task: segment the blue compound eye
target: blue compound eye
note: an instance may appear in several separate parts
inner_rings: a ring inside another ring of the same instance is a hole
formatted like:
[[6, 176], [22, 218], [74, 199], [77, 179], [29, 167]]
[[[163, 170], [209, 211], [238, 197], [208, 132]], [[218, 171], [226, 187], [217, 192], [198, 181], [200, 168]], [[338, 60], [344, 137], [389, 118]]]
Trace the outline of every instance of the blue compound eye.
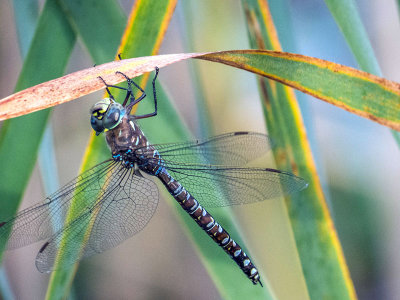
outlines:
[[114, 103], [109, 106], [109, 108], [105, 114], [103, 120], [103, 124], [104, 128], [108, 129], [112, 129], [116, 127], [119, 123], [120, 124], [123, 117], [125, 113], [125, 109], [121, 105], [117, 103]]
[[112, 104], [113, 103], [112, 99], [108, 98], [105, 98], [93, 105], [91, 109], [90, 108], [91, 120], [91, 124], [92, 128], [96, 131], [96, 136], [105, 130], [105, 128], [103, 124], [104, 115]]
[[91, 127], [95, 130], [97, 135], [98, 135], [105, 130], [110, 130], [114, 128], [121, 123], [122, 119], [126, 112], [124, 107], [110, 98], [104, 98], [93, 106], [90, 111], [91, 117]]
[[92, 128], [98, 133], [100, 133], [104, 131], [103, 121], [99, 119], [92, 115], [90, 120]]
[[106, 113], [103, 120], [104, 127], [108, 129], [112, 129], [113, 128], [119, 123], [120, 119], [120, 111], [119, 109], [114, 107], [110, 107], [110, 108]]

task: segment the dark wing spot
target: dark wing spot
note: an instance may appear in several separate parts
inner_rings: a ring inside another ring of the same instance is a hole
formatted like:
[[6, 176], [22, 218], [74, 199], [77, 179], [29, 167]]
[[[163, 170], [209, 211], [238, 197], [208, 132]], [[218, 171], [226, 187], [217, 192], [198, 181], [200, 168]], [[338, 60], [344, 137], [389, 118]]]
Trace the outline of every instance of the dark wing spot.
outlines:
[[39, 251], [39, 253], [41, 253], [46, 249], [49, 244], [49, 242], [46, 242], [41, 248]]
[[250, 133], [246, 131], [241, 131], [239, 132], [234, 132], [234, 135], [246, 135]]
[[271, 172], [279, 173], [283, 174], [286, 173], [279, 170], [268, 168], [267, 168], [264, 170]]

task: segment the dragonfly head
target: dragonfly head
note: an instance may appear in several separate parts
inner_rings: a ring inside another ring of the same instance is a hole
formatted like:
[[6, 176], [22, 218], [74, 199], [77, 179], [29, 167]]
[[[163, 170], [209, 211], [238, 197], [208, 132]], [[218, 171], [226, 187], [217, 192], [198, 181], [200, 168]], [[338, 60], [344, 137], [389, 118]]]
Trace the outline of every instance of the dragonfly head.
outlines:
[[92, 128], [96, 131], [96, 135], [99, 135], [101, 132], [113, 129], [120, 124], [126, 112], [124, 107], [110, 98], [105, 98], [95, 104], [90, 110], [91, 118], [91, 124]]

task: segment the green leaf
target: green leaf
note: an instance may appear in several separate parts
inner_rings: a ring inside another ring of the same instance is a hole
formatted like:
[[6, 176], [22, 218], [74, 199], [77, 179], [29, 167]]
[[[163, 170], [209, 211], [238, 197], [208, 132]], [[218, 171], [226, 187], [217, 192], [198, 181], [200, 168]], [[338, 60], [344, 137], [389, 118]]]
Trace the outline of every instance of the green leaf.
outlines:
[[[322, 299], [326, 298], [339, 299], [355, 298], [355, 292], [333, 222], [324, 197], [307, 137], [300, 110], [294, 92], [287, 87], [269, 80], [264, 80], [260, 78], [259, 82], [269, 134], [277, 144], [273, 150], [278, 169], [290, 170], [297, 175], [306, 179], [309, 183], [309, 187], [304, 191], [286, 198], [286, 203], [309, 295], [311, 299]], [[266, 48], [274, 50], [282, 50], [267, 2], [244, 0], [244, 4], [250, 36], [251, 46], [259, 48]], [[287, 71], [301, 73], [298, 67], [296, 58], [292, 57], [290, 65], [291, 70], [284, 70], [284, 80], [286, 84], [290, 80], [292, 86], [296, 80], [304, 88], [311, 85], [317, 79], [308, 77], [303, 80], [298, 75], [292, 76]], [[276, 79], [276, 68], [271, 68], [253, 59], [251, 63], [246, 63], [246, 68], [256, 69], [261, 68], [269, 73], [268, 77]], [[247, 59], [240, 58], [238, 64]], [[311, 70], [306, 68], [304, 75]], [[285, 63], [281, 68], [288, 67]], [[322, 86], [321, 91], [326, 87]]]
[[243, 50], [239, 51], [229, 51], [207, 54], [198, 58], [219, 62], [249, 71], [277, 81], [351, 112], [396, 130], [400, 130], [400, 88], [398, 83], [342, 65], [319, 59], [296, 54], [263, 50]]
[[[382, 73], [367, 34], [360, 17], [355, 2], [352, 0], [324, 0], [330, 10], [342, 32], [361, 69], [368, 72], [382, 77]], [[399, 145], [400, 133], [395, 131], [392, 131], [393, 136]]]
[[325, 0], [326, 5], [327, 5], [346, 39], [362, 70], [376, 75], [381, 76], [380, 68], [371, 45], [367, 34], [357, 10], [356, 3], [352, 0]]
[[[158, 51], [160, 45], [177, 1], [161, 1], [151, 2], [138, 0], [132, 10], [118, 53], [122, 53], [122, 57], [139, 56], [143, 53], [149, 55]], [[57, 270], [52, 273], [51, 280], [47, 294], [47, 299], [60, 299], [66, 296], [75, 274], [77, 264], [74, 266]], [[104, 140], [100, 138], [94, 139], [92, 135], [90, 144], [86, 152], [82, 166], [82, 172], [92, 166], [97, 162], [101, 161], [110, 156], [109, 152], [105, 146]], [[87, 28], [83, 26], [77, 29], [84, 40], [85, 44], [89, 43], [92, 38], [96, 39], [96, 37], [86, 33]], [[73, 219], [79, 211], [74, 210], [73, 203], [68, 214], [68, 219]], [[61, 248], [57, 257], [57, 262], [62, 264], [63, 256], [68, 256], [68, 253], [63, 252]], [[83, 24], [80, 22], [75, 22], [78, 27]], [[101, 2], [96, 4], [101, 6]], [[114, 75], [115, 71], [111, 73]]]
[[87, 0], [83, 1], [71, 0], [60, 0], [60, 7], [64, 10], [64, 15], [69, 21], [71, 25], [80, 36], [91, 57], [96, 64], [104, 63], [112, 60], [116, 52], [126, 24], [127, 18], [116, 0], [109, 1]]
[[[4, 122], [0, 134], [0, 161], [2, 161], [2, 168], [0, 168], [0, 175], [2, 179], [0, 183], [0, 219], [3, 220], [13, 216], [16, 212], [27, 184], [35, 162], [39, 144], [49, 115], [49, 110], [44, 110], [39, 112]], [[56, 2], [47, 0], [42, 11], [33, 40], [25, 61], [15, 89], [17, 91], [54, 78], [61, 76], [64, 71], [75, 41], [75, 36], [68, 23], [60, 16]], [[5, 241], [0, 241], [1, 255], [5, 246]], [[19, 159], [10, 159], [10, 156], [15, 157]]]
[[[60, 1], [59, 13], [62, 14], [63, 18], [68, 20], [76, 32], [82, 39], [95, 63], [103, 63], [112, 59], [114, 56], [126, 22], [126, 18], [122, 12], [119, 4], [115, 1], [104, 0], [92, 1], [93, 0], [85, 1], [72, 0], [70, 1]], [[76, 269], [77, 268], [69, 266], [53, 272], [48, 287], [46, 297], [48, 299], [64, 299], [69, 292]], [[54, 90], [60, 91], [60, 87]], [[100, 157], [101, 153], [99, 150], [98, 154]]]
[[21, 52], [21, 56], [25, 58], [28, 52], [34, 33], [38, 19], [39, 12], [38, 1], [36, 0], [13, 0], [13, 7], [15, 19], [16, 26], [18, 35], [19, 47]]

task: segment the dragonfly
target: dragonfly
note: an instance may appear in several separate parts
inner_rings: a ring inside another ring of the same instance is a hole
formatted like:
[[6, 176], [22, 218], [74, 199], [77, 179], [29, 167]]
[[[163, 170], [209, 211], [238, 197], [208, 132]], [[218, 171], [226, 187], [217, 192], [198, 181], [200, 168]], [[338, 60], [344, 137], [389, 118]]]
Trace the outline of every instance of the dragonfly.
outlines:
[[[156, 66], [152, 82], [154, 105], [154, 112], [141, 115], [131, 114], [132, 108], [146, 97], [145, 91], [130, 78], [121, 72], [116, 72], [119, 76], [123, 76], [127, 83], [127, 88], [107, 84], [102, 77], [98, 77], [104, 84], [108, 96], [93, 105], [90, 111], [91, 126], [97, 135], [105, 133], [106, 141], [111, 151], [111, 158], [82, 173], [43, 201], [21, 211], [16, 215], [0, 223], [0, 243], [7, 243], [7, 249], [15, 249], [42, 240], [46, 240], [36, 256], [36, 268], [43, 273], [68, 266], [85, 257], [100, 253], [116, 246], [141, 231], [148, 223], [154, 214], [159, 200], [159, 191], [153, 179], [157, 177], [176, 201], [212, 240], [228, 254], [253, 284], [262, 284], [258, 270], [251, 259], [234, 239], [214, 217], [204, 207], [220, 207], [253, 203], [301, 191], [307, 187], [307, 182], [291, 173], [269, 168], [250, 168], [244, 166], [269, 151], [271, 143], [267, 135], [251, 132], [236, 132], [224, 134], [201, 140], [162, 144], [150, 144], [148, 140], [138, 125], [137, 120], [157, 116], [157, 98], [155, 85], [159, 70]], [[122, 89], [126, 94], [123, 104], [117, 103], [109, 88]], [[140, 96], [135, 98], [134, 87], [138, 89]], [[68, 213], [70, 209], [75, 213]]]

